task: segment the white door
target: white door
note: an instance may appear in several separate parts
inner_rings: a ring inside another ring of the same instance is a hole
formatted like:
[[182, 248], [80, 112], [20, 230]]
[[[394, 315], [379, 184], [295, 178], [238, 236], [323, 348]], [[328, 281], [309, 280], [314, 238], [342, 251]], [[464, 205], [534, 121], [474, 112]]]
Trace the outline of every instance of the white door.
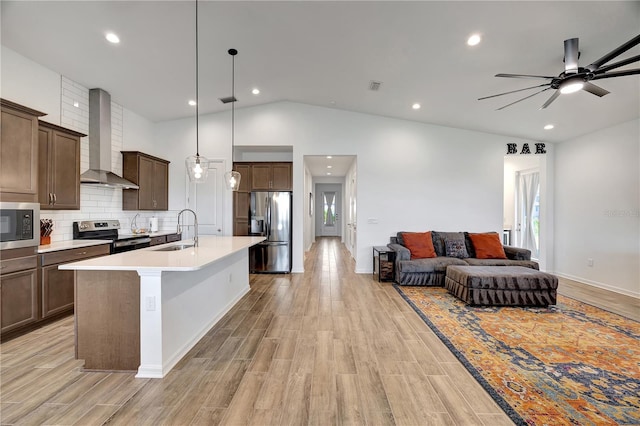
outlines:
[[[225, 162], [222, 160], [210, 160], [209, 167], [209, 173], [205, 182], [196, 184], [190, 182], [187, 175], [187, 198], [186, 203], [187, 207], [195, 211], [198, 217], [198, 231], [199, 235], [223, 235], [223, 208], [224, 186], [224, 178]], [[186, 229], [188, 237], [193, 235], [192, 227], [193, 223], [192, 215], [184, 214], [183, 218], [189, 226]], [[183, 230], [183, 239], [187, 239], [185, 237]]]
[[530, 170], [532, 171], [517, 172], [516, 175], [517, 180], [516, 185], [516, 246], [531, 250], [533, 260], [539, 258], [540, 238], [540, 174], [538, 170]]
[[321, 216], [321, 236], [341, 236], [341, 221], [340, 217], [341, 207], [341, 196], [340, 191], [322, 191], [320, 194], [322, 208], [320, 212]]

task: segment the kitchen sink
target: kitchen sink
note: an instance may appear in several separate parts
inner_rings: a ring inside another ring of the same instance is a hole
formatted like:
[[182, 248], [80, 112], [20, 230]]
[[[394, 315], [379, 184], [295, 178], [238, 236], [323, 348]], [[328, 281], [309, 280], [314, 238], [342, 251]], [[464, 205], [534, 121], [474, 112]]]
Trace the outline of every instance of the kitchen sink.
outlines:
[[163, 247], [153, 250], [154, 251], [177, 251], [182, 250], [193, 247], [193, 244], [180, 244], [178, 245], [174, 245]]

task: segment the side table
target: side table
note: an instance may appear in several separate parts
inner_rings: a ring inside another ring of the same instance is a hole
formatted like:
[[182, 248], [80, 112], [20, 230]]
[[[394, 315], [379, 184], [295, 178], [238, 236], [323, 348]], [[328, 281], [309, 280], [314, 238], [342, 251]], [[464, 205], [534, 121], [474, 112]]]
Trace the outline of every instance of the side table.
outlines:
[[378, 281], [394, 281], [395, 263], [395, 251], [394, 251], [386, 246], [373, 246], [373, 274], [377, 276]]

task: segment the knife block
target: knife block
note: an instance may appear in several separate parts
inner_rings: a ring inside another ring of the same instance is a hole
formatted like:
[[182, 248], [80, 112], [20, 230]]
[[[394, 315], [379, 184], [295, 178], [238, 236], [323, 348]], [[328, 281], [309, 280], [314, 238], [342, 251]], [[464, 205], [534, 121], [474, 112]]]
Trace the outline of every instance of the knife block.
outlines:
[[40, 245], [46, 245], [50, 244], [51, 240], [51, 236], [50, 235], [48, 236], [40, 236]]

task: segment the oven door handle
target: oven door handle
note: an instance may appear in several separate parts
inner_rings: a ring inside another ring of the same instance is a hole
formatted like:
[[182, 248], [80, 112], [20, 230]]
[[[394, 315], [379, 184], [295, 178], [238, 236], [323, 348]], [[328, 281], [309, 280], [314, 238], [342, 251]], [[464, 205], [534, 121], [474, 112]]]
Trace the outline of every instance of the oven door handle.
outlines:
[[113, 243], [114, 248], [121, 247], [125, 247], [134, 245], [150, 243], [152, 238], [148, 237], [144, 237], [146, 238], [139, 238], [130, 240], [122, 241], [117, 241]]

